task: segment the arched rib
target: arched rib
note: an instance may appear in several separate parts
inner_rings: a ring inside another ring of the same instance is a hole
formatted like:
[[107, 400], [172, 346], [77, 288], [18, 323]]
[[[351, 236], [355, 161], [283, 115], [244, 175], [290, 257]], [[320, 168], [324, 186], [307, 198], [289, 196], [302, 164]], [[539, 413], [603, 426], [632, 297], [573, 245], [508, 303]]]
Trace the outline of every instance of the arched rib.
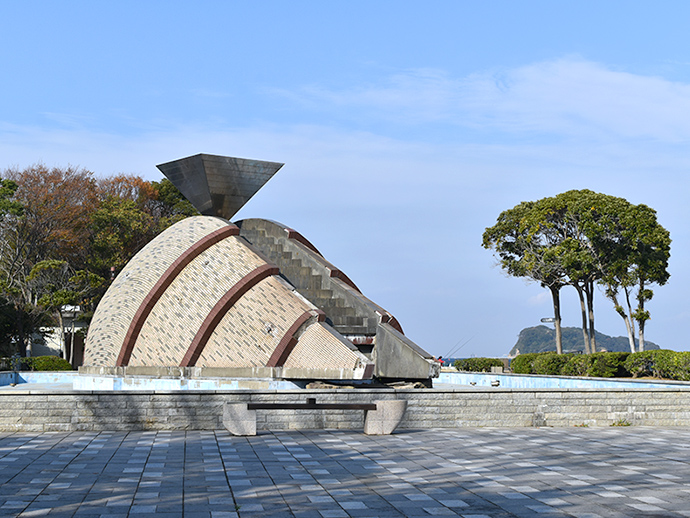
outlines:
[[266, 366], [269, 367], [282, 367], [292, 351], [298, 342], [295, 336], [300, 327], [306, 323], [311, 318], [317, 317], [317, 321], [324, 321], [326, 316], [324, 312], [320, 310], [314, 311], [307, 311], [300, 316], [292, 325], [285, 334], [272, 354]]
[[180, 365], [182, 367], [190, 367], [195, 365], [208, 341], [224, 316], [243, 295], [262, 280], [272, 275], [276, 275], [280, 272], [278, 267], [270, 264], [265, 264], [255, 269], [240, 280], [218, 301], [206, 318], [197, 332], [191, 344]]
[[188, 264], [207, 249], [230, 236], [239, 235], [239, 228], [233, 225], [228, 225], [209, 234], [195, 243], [175, 260], [160, 278], [142, 302], [130, 324], [117, 360], [116, 366], [127, 366], [130, 359], [138, 337], [145, 322], [157, 302], [165, 291]]

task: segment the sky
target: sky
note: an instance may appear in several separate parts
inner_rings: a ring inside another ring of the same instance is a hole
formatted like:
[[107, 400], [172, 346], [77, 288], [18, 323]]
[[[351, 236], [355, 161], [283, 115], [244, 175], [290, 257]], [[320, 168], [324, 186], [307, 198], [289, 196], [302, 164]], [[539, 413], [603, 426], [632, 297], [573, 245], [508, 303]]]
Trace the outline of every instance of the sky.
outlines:
[[[690, 317], [690, 242], [689, 223], [690, 111], [690, 3], [681, 1], [404, 1], [117, 1], [10, 1], [0, 2], [0, 170], [40, 163], [50, 166], [79, 166], [101, 177], [125, 172], [156, 181], [162, 178], [155, 165], [198, 153], [206, 153], [281, 162], [286, 165], [234, 218], [262, 217], [279, 221], [301, 232], [357, 284], [368, 297], [397, 317], [407, 336], [436, 356], [505, 356], [522, 330], [553, 314], [549, 292], [536, 284], [504, 275], [491, 252], [481, 248], [481, 235], [505, 208], [573, 189], [589, 189], [653, 207], [672, 239], [669, 283], [656, 288], [645, 338], [667, 349], [690, 350], [686, 323]], [[625, 336], [625, 325], [600, 290], [594, 299], [598, 331], [614, 336]], [[579, 308], [575, 289], [563, 288], [563, 326], [579, 326]]]

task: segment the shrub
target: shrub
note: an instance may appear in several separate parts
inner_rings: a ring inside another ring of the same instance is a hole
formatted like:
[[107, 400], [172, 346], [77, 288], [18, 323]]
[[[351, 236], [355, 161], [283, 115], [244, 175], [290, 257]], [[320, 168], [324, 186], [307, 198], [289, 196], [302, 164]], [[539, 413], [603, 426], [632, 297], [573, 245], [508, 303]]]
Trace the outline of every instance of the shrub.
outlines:
[[690, 353], [686, 352], [678, 352], [667, 350], [655, 350], [651, 351], [646, 351], [630, 354], [626, 362], [626, 368], [634, 377], [649, 376], [674, 380], [686, 381], [690, 381]]
[[534, 374], [545, 375], [561, 375], [563, 366], [568, 362], [570, 355], [566, 355], [554, 353], [544, 353], [539, 355], [532, 361], [532, 371]]
[[0, 371], [5, 371], [12, 370], [14, 369], [14, 365], [15, 359], [10, 357], [3, 357], [1, 358], [0, 359]]
[[511, 367], [514, 373], [528, 374], [601, 377], [632, 377], [650, 376], [667, 379], [685, 381], [690, 381], [690, 352], [678, 352], [667, 350], [653, 350], [636, 353], [618, 352], [597, 353], [588, 355], [582, 354], [569, 354], [559, 355], [553, 352], [522, 354], [512, 360]]
[[533, 363], [536, 358], [543, 353], [528, 353], [524, 354], [521, 354], [512, 360], [510, 366], [513, 373], [526, 374], [533, 374]]
[[654, 354], [658, 351], [644, 351], [642, 352], [633, 353], [626, 359], [625, 366], [626, 370], [635, 378], [643, 376], [653, 376], [654, 360]]
[[626, 359], [630, 356], [631, 352], [612, 352], [608, 353], [617, 365], [617, 370], [614, 376], [619, 377], [629, 377], [631, 376], [630, 372], [626, 369], [625, 365]]
[[630, 372], [633, 377], [651, 376], [660, 378], [663, 377], [662, 369], [669, 366], [673, 361], [669, 358], [675, 352], [668, 350], [655, 350], [651, 351], [644, 351], [630, 354], [625, 364], [626, 369]]
[[589, 355], [578, 354], [569, 355], [567, 363], [562, 367], [562, 374], [566, 376], [586, 376], [591, 362], [590, 363]]
[[520, 355], [514, 359], [511, 365], [513, 372], [527, 374], [577, 376], [604, 377], [619, 377], [630, 376], [623, 364], [630, 353], [596, 353], [591, 355], [575, 354], [567, 354], [559, 355], [553, 352]]
[[655, 370], [660, 377], [667, 379], [683, 381], [690, 381], [690, 354], [687, 352], [680, 352], [668, 351], [669, 354], [658, 355], [655, 367]]
[[455, 368], [460, 371], [475, 372], [489, 372], [492, 366], [502, 367], [504, 364], [502, 360], [495, 358], [468, 358], [466, 359], [460, 359], [455, 361], [454, 364]]
[[620, 377], [629, 375], [624, 367], [624, 361], [630, 353], [620, 352], [609, 352], [605, 353], [596, 353], [589, 355], [590, 363], [585, 375], [592, 377]]
[[73, 370], [71, 364], [65, 359], [54, 356], [38, 356], [36, 357], [22, 358], [21, 362], [33, 371], [58, 371]]

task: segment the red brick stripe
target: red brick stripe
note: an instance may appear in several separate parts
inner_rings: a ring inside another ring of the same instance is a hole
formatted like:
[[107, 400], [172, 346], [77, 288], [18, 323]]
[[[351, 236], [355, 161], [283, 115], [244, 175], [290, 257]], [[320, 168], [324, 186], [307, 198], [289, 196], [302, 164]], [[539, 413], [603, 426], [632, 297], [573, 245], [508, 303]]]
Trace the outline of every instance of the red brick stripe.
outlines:
[[319, 321], [324, 321], [326, 316], [321, 310], [317, 310], [315, 315], [313, 311], [307, 311], [300, 316], [287, 331], [272, 354], [266, 366], [269, 367], [282, 367], [292, 351], [298, 342], [295, 336], [300, 327], [310, 319], [316, 316]]
[[139, 335], [144, 324], [158, 300], [175, 279], [190, 262], [207, 249], [230, 236], [239, 235], [239, 228], [233, 225], [228, 225], [209, 234], [195, 243], [175, 260], [157, 282], [139, 307], [130, 325], [116, 363], [117, 366], [127, 366]]
[[[299, 232], [289, 227], [283, 227], [287, 234], [288, 239], [296, 241], [300, 243], [318, 255], [323, 258], [323, 256], [315, 246]], [[361, 291], [349, 277], [343, 272], [335, 268], [329, 268], [329, 277], [337, 278], [361, 294]]]
[[343, 272], [337, 269], [330, 269], [329, 275], [331, 278], [335, 278], [339, 279], [352, 288], [361, 294], [361, 291], [349, 277]]
[[190, 367], [195, 365], [205, 346], [222, 319], [234, 304], [248, 291], [262, 280], [270, 276], [279, 274], [279, 267], [269, 264], [265, 264], [255, 269], [244, 277], [238, 282], [219, 300], [206, 318], [197, 332], [191, 344], [180, 365], [182, 367]]
[[287, 227], [283, 227], [287, 235], [288, 239], [294, 240], [300, 243], [308, 248], [315, 253], [322, 257], [324, 256], [320, 252], [312, 243], [296, 230]]

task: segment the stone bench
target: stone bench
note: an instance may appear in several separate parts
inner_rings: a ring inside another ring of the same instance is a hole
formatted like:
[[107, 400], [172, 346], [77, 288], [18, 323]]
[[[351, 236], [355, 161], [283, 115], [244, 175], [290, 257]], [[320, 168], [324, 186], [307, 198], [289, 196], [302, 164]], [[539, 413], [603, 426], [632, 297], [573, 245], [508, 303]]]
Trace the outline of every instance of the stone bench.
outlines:
[[317, 403], [315, 398], [307, 398], [307, 403], [235, 403], [225, 402], [223, 410], [223, 424], [228, 431], [234, 435], [243, 436], [251, 436], [256, 435], [256, 410], [331, 410], [335, 409], [342, 410], [364, 410], [365, 414], [364, 433], [370, 435], [384, 435], [391, 434], [401, 421], [407, 406], [407, 400], [379, 400], [372, 403]]

